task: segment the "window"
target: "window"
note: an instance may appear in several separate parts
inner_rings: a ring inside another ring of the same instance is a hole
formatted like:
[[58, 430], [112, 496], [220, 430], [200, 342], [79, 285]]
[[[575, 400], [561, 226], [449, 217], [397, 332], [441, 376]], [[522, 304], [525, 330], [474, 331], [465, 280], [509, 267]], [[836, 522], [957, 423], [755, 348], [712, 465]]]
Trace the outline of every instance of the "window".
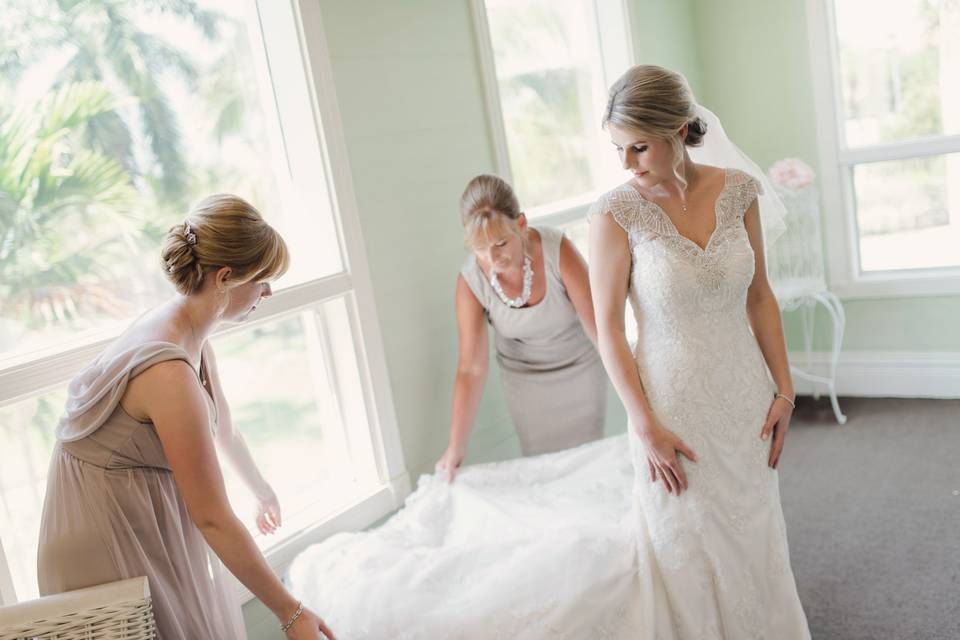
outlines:
[[960, 254], [954, 249], [960, 241], [960, 94], [956, 80], [960, 75], [960, 5], [950, 0], [908, 0], [878, 8], [866, 0], [810, 0], [811, 48], [814, 59], [816, 97], [831, 257], [831, 278], [844, 294], [920, 294], [948, 292], [960, 278]]
[[[18, 600], [36, 596], [36, 540], [54, 429], [64, 402], [66, 383], [137, 315], [174, 292], [158, 269], [160, 240], [170, 226], [182, 221], [191, 204], [210, 192], [229, 191], [246, 197], [281, 231], [291, 248], [292, 266], [249, 322], [219, 331], [212, 339], [234, 419], [281, 502], [285, 523], [279, 535], [256, 539], [278, 571], [299, 549], [337, 527], [366, 525], [393, 509], [408, 491], [349, 177], [337, 161], [345, 158], [318, 8], [311, 2], [282, 3], [224, 0], [85, 2], [67, 9], [17, 0], [0, 0], [0, 281], [0, 579], [0, 600], [7, 599], [11, 581]], [[230, 501], [248, 521], [253, 504], [225, 465]]]
[[599, 194], [623, 182], [622, 172], [605, 132], [600, 127], [609, 85], [630, 66], [632, 59], [626, 10], [622, 0], [474, 0], [473, 4], [499, 174], [511, 181], [528, 217], [560, 224], [583, 218], [587, 207]]

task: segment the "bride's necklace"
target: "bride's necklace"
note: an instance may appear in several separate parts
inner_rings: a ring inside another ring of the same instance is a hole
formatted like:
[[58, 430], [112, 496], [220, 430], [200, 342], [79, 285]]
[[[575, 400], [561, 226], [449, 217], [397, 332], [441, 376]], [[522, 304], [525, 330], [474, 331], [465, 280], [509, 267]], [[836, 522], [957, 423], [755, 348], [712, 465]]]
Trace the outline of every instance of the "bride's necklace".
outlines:
[[[690, 190], [690, 183], [688, 182], [682, 191], [681, 210], [683, 214], [687, 213], [687, 206], [686, 197]], [[696, 172], [694, 171], [691, 176], [691, 178], [696, 177]]]
[[530, 298], [532, 289], [533, 273], [531, 256], [525, 255], [523, 266], [523, 286], [521, 295], [516, 298], [508, 298], [505, 294], [499, 282], [496, 272], [491, 270], [490, 284], [502, 302], [512, 308], [517, 308], [525, 306]]

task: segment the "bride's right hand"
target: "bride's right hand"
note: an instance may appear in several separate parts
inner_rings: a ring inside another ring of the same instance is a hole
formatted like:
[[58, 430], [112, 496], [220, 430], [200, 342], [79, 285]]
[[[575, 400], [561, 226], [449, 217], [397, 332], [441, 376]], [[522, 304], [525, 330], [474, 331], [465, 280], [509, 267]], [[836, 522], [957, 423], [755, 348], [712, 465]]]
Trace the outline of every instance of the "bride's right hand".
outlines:
[[666, 428], [654, 424], [638, 433], [647, 454], [648, 464], [652, 483], [658, 478], [662, 479], [667, 490], [679, 496], [682, 490], [687, 490], [687, 483], [686, 476], [678, 456], [678, 452], [696, 463], [696, 455], [680, 438]]
[[336, 640], [334, 634], [320, 617], [305, 607], [302, 613], [286, 632], [286, 638], [289, 640]]
[[435, 471], [437, 475], [445, 478], [447, 482], [452, 482], [458, 469], [461, 465], [465, 456], [465, 451], [461, 448], [450, 446], [438, 461], [435, 466]]

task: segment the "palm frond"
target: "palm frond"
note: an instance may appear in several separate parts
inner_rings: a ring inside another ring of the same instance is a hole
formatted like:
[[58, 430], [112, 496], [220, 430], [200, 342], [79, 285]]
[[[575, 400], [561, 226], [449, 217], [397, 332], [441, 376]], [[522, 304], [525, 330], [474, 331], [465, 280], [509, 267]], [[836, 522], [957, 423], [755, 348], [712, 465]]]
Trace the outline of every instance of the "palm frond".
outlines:
[[219, 23], [223, 16], [219, 12], [201, 8], [195, 0], [142, 0], [142, 5], [149, 9], [172, 14], [182, 18], [188, 19], [203, 32], [208, 39], [213, 39], [217, 37]]

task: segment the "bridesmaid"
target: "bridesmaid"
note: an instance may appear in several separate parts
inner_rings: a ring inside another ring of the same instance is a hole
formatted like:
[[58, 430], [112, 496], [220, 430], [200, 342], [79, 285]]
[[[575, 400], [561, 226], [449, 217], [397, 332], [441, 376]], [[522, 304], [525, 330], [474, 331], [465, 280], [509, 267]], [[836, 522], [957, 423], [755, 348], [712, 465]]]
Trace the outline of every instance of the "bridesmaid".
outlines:
[[214, 444], [234, 465], [259, 502], [258, 527], [267, 534], [280, 525], [280, 511], [274, 492], [259, 473], [242, 436], [232, 422], [213, 351], [207, 339], [221, 321], [242, 322], [271, 291], [270, 282], [287, 270], [287, 245], [252, 206], [236, 196], [223, 194], [206, 197], [184, 222], [169, 229], [162, 252], [163, 270], [180, 294], [139, 318], [70, 383], [65, 413], [58, 426], [43, 511], [38, 552], [38, 575], [41, 594], [46, 595], [143, 575], [148, 575], [159, 639], [246, 637], [238, 604], [233, 599], [221, 562], [276, 615], [288, 638], [315, 640], [334, 637], [319, 616], [301, 607], [269, 567], [246, 528], [230, 508]]
[[436, 465], [436, 472], [452, 480], [465, 455], [467, 443], [488, 370], [488, 323], [493, 326], [502, 386], [524, 455], [548, 453], [602, 438], [606, 406], [607, 380], [596, 346], [596, 330], [587, 267], [581, 255], [560, 229], [543, 225], [529, 226], [510, 185], [494, 175], [480, 175], [469, 181], [460, 201], [466, 246], [472, 250], [457, 279], [455, 304], [459, 335], [459, 359], [454, 388], [453, 407], [448, 448]]

